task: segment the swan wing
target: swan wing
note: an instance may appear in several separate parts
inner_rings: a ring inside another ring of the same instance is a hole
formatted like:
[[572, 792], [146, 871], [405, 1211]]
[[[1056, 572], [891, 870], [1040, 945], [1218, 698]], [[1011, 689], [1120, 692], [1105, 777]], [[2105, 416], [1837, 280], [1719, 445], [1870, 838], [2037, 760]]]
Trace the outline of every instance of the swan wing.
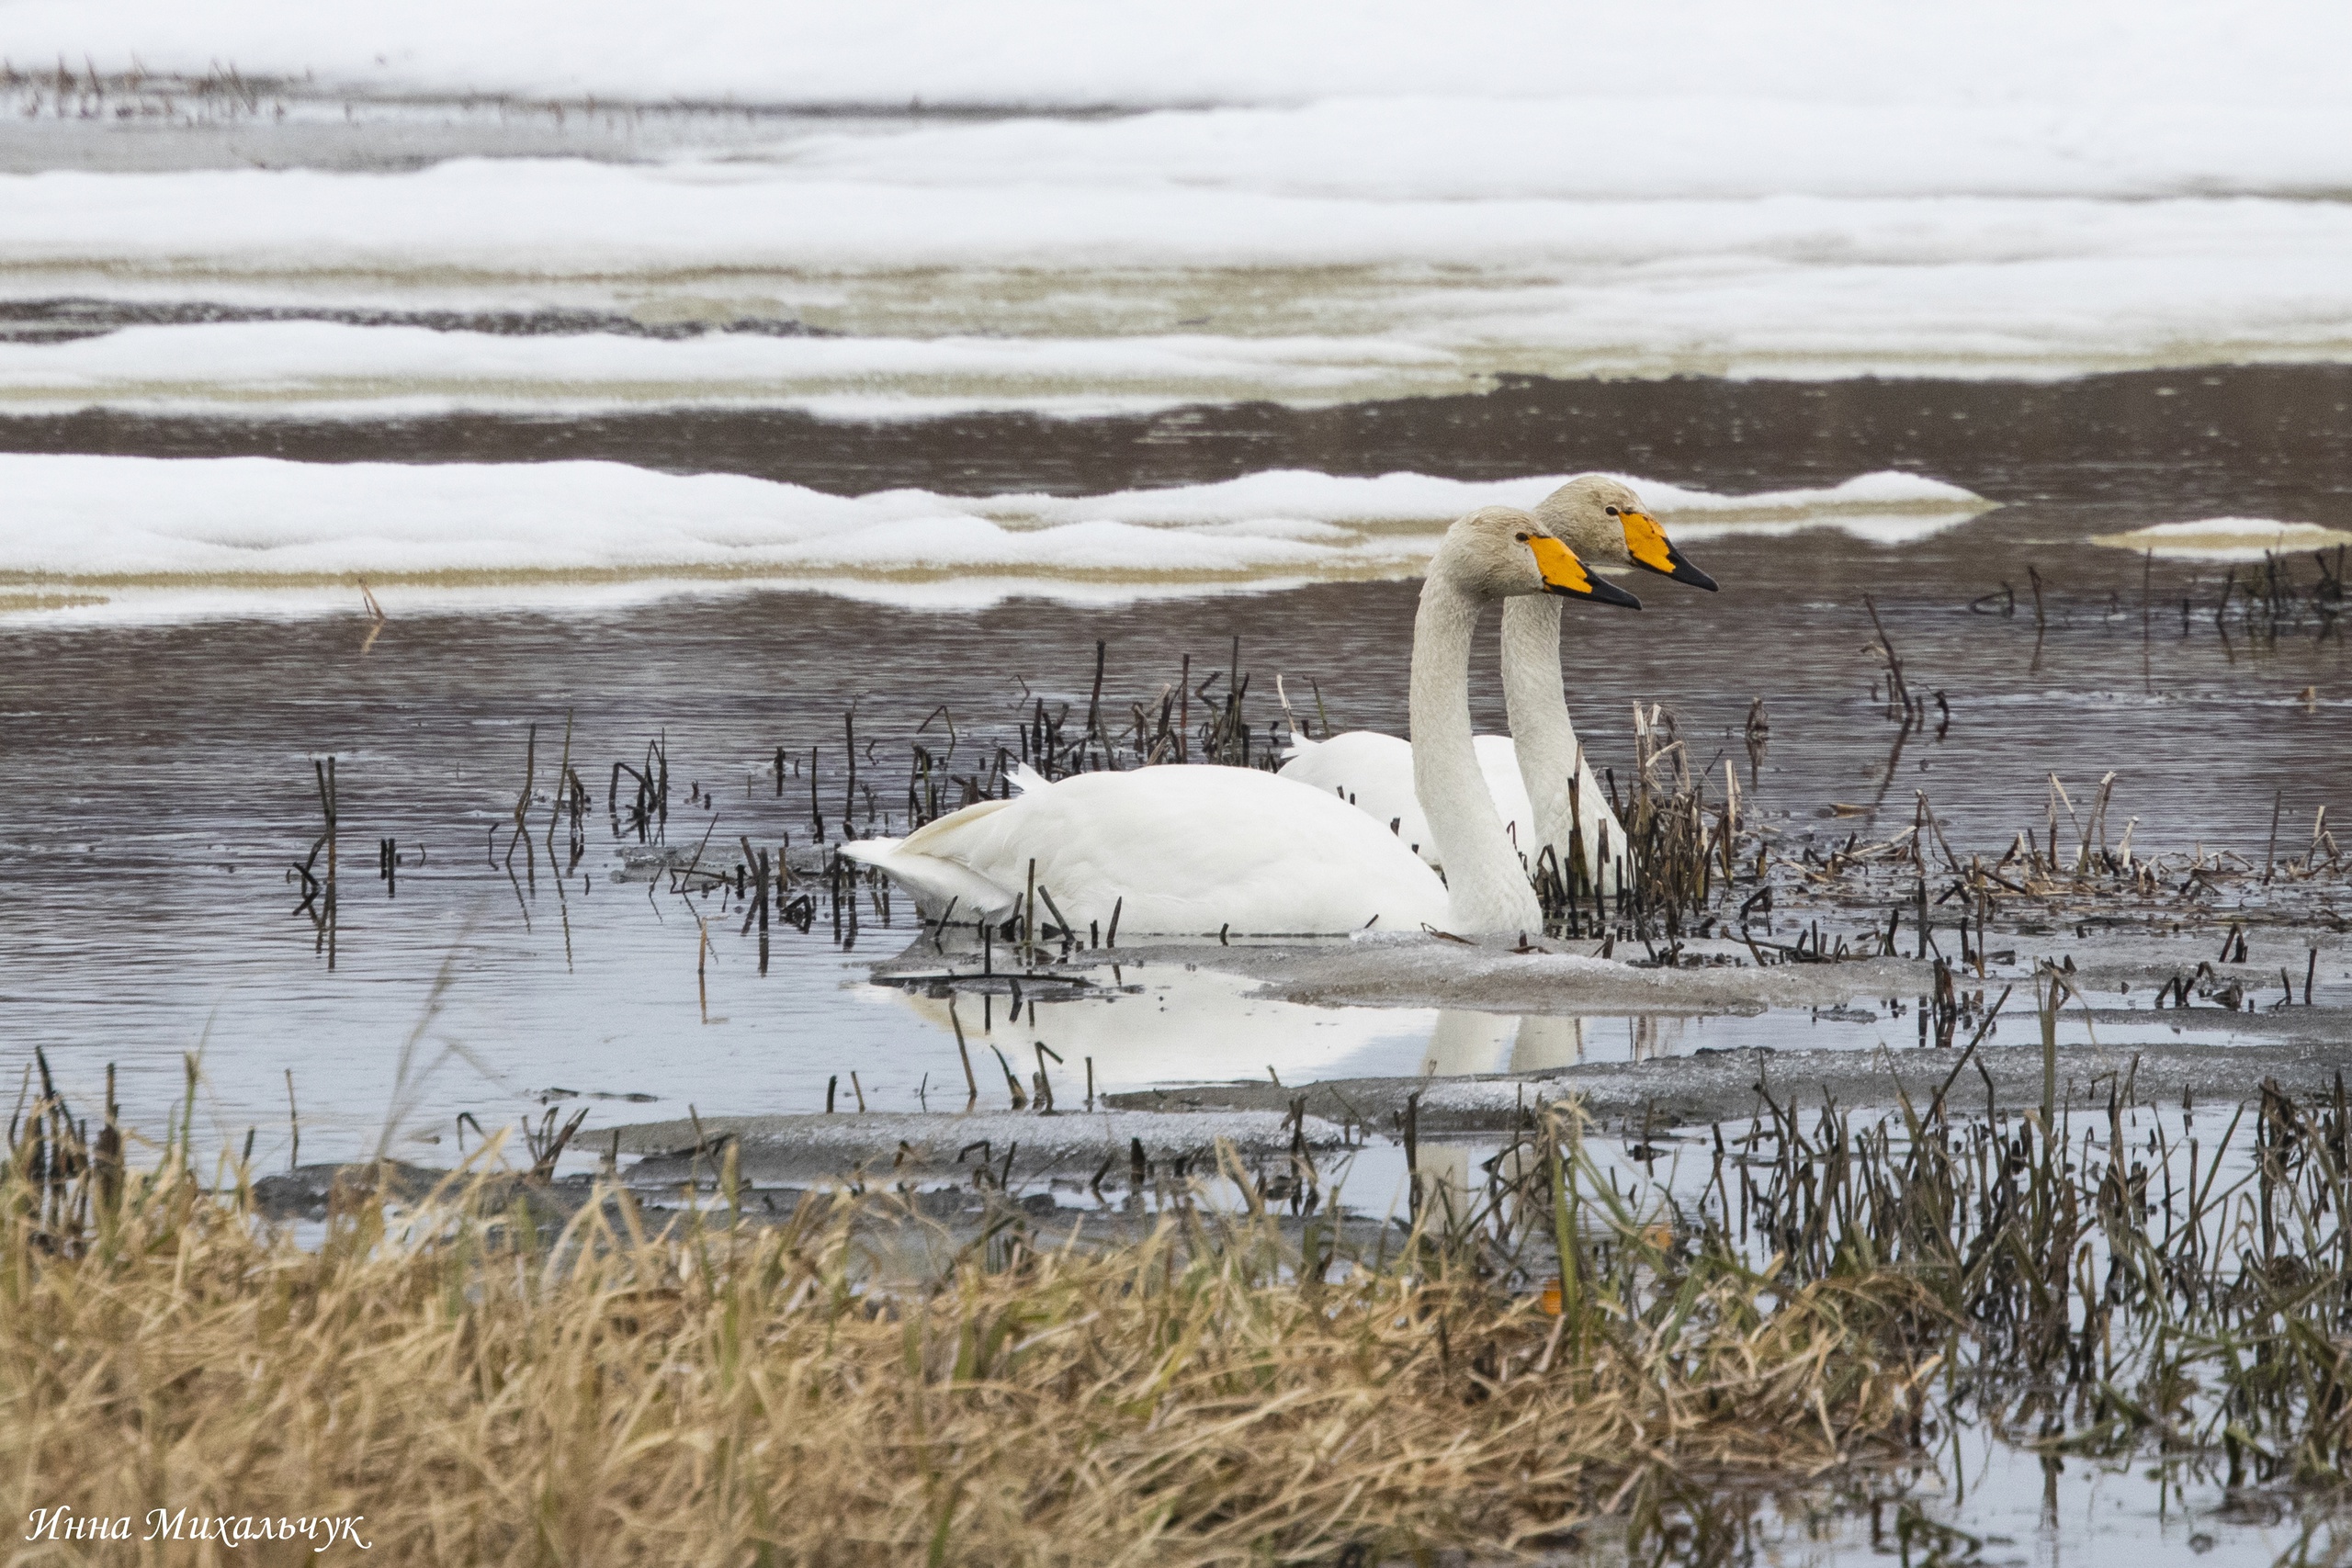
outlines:
[[1436, 850], [1414, 786], [1410, 744], [1400, 737], [1370, 731], [1350, 731], [1316, 743], [1315, 749], [1285, 764], [1277, 776], [1347, 801], [1385, 829], [1394, 821], [1396, 837], [1428, 863], [1436, 864]]
[[1118, 918], [1121, 931], [1180, 934], [1234, 932], [1259, 934], [1342, 933], [1376, 922], [1385, 931], [1443, 923], [1448, 907], [1442, 884], [1384, 828], [1342, 802], [1253, 770], [1202, 765], [1165, 765], [1119, 773], [1083, 773], [1030, 790], [988, 812], [971, 807], [929, 825], [900, 845], [891, 873], [914, 885], [918, 875], [938, 889], [965, 882], [911, 863], [909, 852], [957, 867], [964, 875], [998, 891], [1004, 908], [1035, 879], [1045, 898], [1079, 930]]
[[[1377, 732], [1353, 731], [1333, 737], [1284, 766], [1277, 775], [1347, 800], [1384, 826], [1395, 820], [1397, 836], [1428, 863], [1438, 864], [1436, 851], [1414, 784], [1410, 744], [1402, 738]], [[1534, 818], [1512, 740], [1501, 735], [1478, 735], [1473, 740], [1483, 778], [1515, 847], [1529, 854], [1537, 843]]]

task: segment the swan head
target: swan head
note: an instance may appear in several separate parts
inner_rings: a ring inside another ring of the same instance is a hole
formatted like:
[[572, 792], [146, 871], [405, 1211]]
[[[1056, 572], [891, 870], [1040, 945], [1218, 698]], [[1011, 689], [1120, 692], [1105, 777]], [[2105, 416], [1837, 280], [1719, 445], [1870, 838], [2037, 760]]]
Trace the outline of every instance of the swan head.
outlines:
[[1491, 505], [1471, 513], [1450, 526], [1430, 566], [1430, 577], [1443, 580], [1481, 600], [1548, 593], [1639, 609], [1638, 598], [1588, 570], [1573, 550], [1533, 515], [1516, 508]]
[[1575, 478], [1537, 505], [1534, 513], [1546, 527], [1582, 558], [1600, 565], [1630, 565], [1712, 592], [1717, 589], [1715, 581], [1685, 559], [1632, 488], [1605, 475], [1590, 474]]

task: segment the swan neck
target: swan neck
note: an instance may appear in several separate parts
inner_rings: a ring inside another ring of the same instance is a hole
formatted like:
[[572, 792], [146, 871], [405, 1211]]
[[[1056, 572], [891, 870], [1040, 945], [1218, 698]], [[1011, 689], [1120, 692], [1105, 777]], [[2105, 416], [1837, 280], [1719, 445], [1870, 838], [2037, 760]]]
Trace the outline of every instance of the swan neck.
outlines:
[[1573, 864], [1573, 848], [1580, 835], [1586, 863], [1609, 886], [1614, 886], [1614, 874], [1602, 869], [1625, 854], [1623, 838], [1595, 771], [1576, 733], [1565, 696], [1561, 653], [1562, 613], [1557, 600], [1509, 600], [1502, 619], [1502, 658], [1507, 709], [1521, 777], [1532, 805], [1537, 846], [1549, 845], [1564, 875]]
[[1565, 857], [1574, 820], [1567, 781], [1577, 766], [1578, 744], [1565, 696], [1561, 658], [1562, 607], [1558, 598], [1544, 594], [1508, 600], [1502, 615], [1501, 660], [1507, 716], [1540, 839]]
[[1415, 625], [1409, 697], [1409, 724], [1416, 792], [1446, 877], [1453, 922], [1466, 931], [1533, 931], [1541, 927], [1541, 911], [1519, 857], [1510, 844], [1476, 757], [1469, 708], [1468, 665], [1481, 604], [1434, 570], [1424, 584]]

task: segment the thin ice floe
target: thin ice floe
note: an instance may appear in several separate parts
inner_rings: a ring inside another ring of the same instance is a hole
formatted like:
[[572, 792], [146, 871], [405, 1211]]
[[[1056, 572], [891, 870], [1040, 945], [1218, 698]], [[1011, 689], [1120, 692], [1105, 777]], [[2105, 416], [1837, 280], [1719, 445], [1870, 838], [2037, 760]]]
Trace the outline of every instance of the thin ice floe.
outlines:
[[2110, 547], [2150, 552], [2164, 558], [2236, 561], [2259, 560], [2267, 554], [2334, 549], [2352, 544], [2352, 532], [2311, 523], [2253, 518], [2225, 517], [2156, 525], [2125, 532], [2096, 536], [2091, 542]]
[[[0, 581], [19, 608], [72, 614], [350, 610], [353, 583], [364, 580], [390, 604], [468, 607], [516, 603], [594, 607], [654, 592], [786, 582], [928, 606], [973, 605], [1023, 592], [1103, 602], [1159, 593], [1269, 589], [1305, 581], [1416, 576], [1447, 522], [1483, 503], [1533, 504], [1566, 476], [1467, 482], [1404, 472], [1363, 479], [1301, 470], [1268, 471], [1218, 483], [1076, 498], [1016, 493], [967, 499], [908, 489], [849, 497], [739, 475], [674, 476], [604, 461], [498, 465], [300, 464], [259, 457], [189, 459], [0, 454]], [[1889, 544], [1955, 526], [1988, 505], [1968, 491], [1915, 475], [1868, 473], [1835, 487], [1729, 497], [1632, 478], [1632, 481], [1683, 535], [1826, 525]]]
[[584, 413], [632, 407], [791, 407], [833, 418], [899, 418], [989, 409], [1031, 409], [1067, 417], [1154, 411], [1179, 402], [1227, 401], [1267, 394], [1303, 403], [1335, 401], [1398, 378], [1456, 373], [1447, 355], [1411, 345], [1330, 339], [1246, 339], [1188, 334], [1119, 338], [780, 336], [722, 333], [680, 341], [598, 333], [530, 335], [300, 321], [139, 326], [58, 344], [0, 343], [0, 411], [40, 413], [102, 407], [161, 413], [200, 412], [389, 418], [467, 410]]

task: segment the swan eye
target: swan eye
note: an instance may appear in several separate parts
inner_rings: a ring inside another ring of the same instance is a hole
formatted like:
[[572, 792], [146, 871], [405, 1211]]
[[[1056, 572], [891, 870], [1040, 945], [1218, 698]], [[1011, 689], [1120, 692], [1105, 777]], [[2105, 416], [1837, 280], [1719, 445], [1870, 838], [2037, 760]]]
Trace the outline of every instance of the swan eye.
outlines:
[[1606, 507], [1606, 513], [1609, 516], [1615, 517], [1620, 516], [1620, 508], [1612, 504]]
[[1528, 542], [1532, 536], [1529, 534], [1522, 532], [1516, 535], [1516, 539], [1520, 542]]

